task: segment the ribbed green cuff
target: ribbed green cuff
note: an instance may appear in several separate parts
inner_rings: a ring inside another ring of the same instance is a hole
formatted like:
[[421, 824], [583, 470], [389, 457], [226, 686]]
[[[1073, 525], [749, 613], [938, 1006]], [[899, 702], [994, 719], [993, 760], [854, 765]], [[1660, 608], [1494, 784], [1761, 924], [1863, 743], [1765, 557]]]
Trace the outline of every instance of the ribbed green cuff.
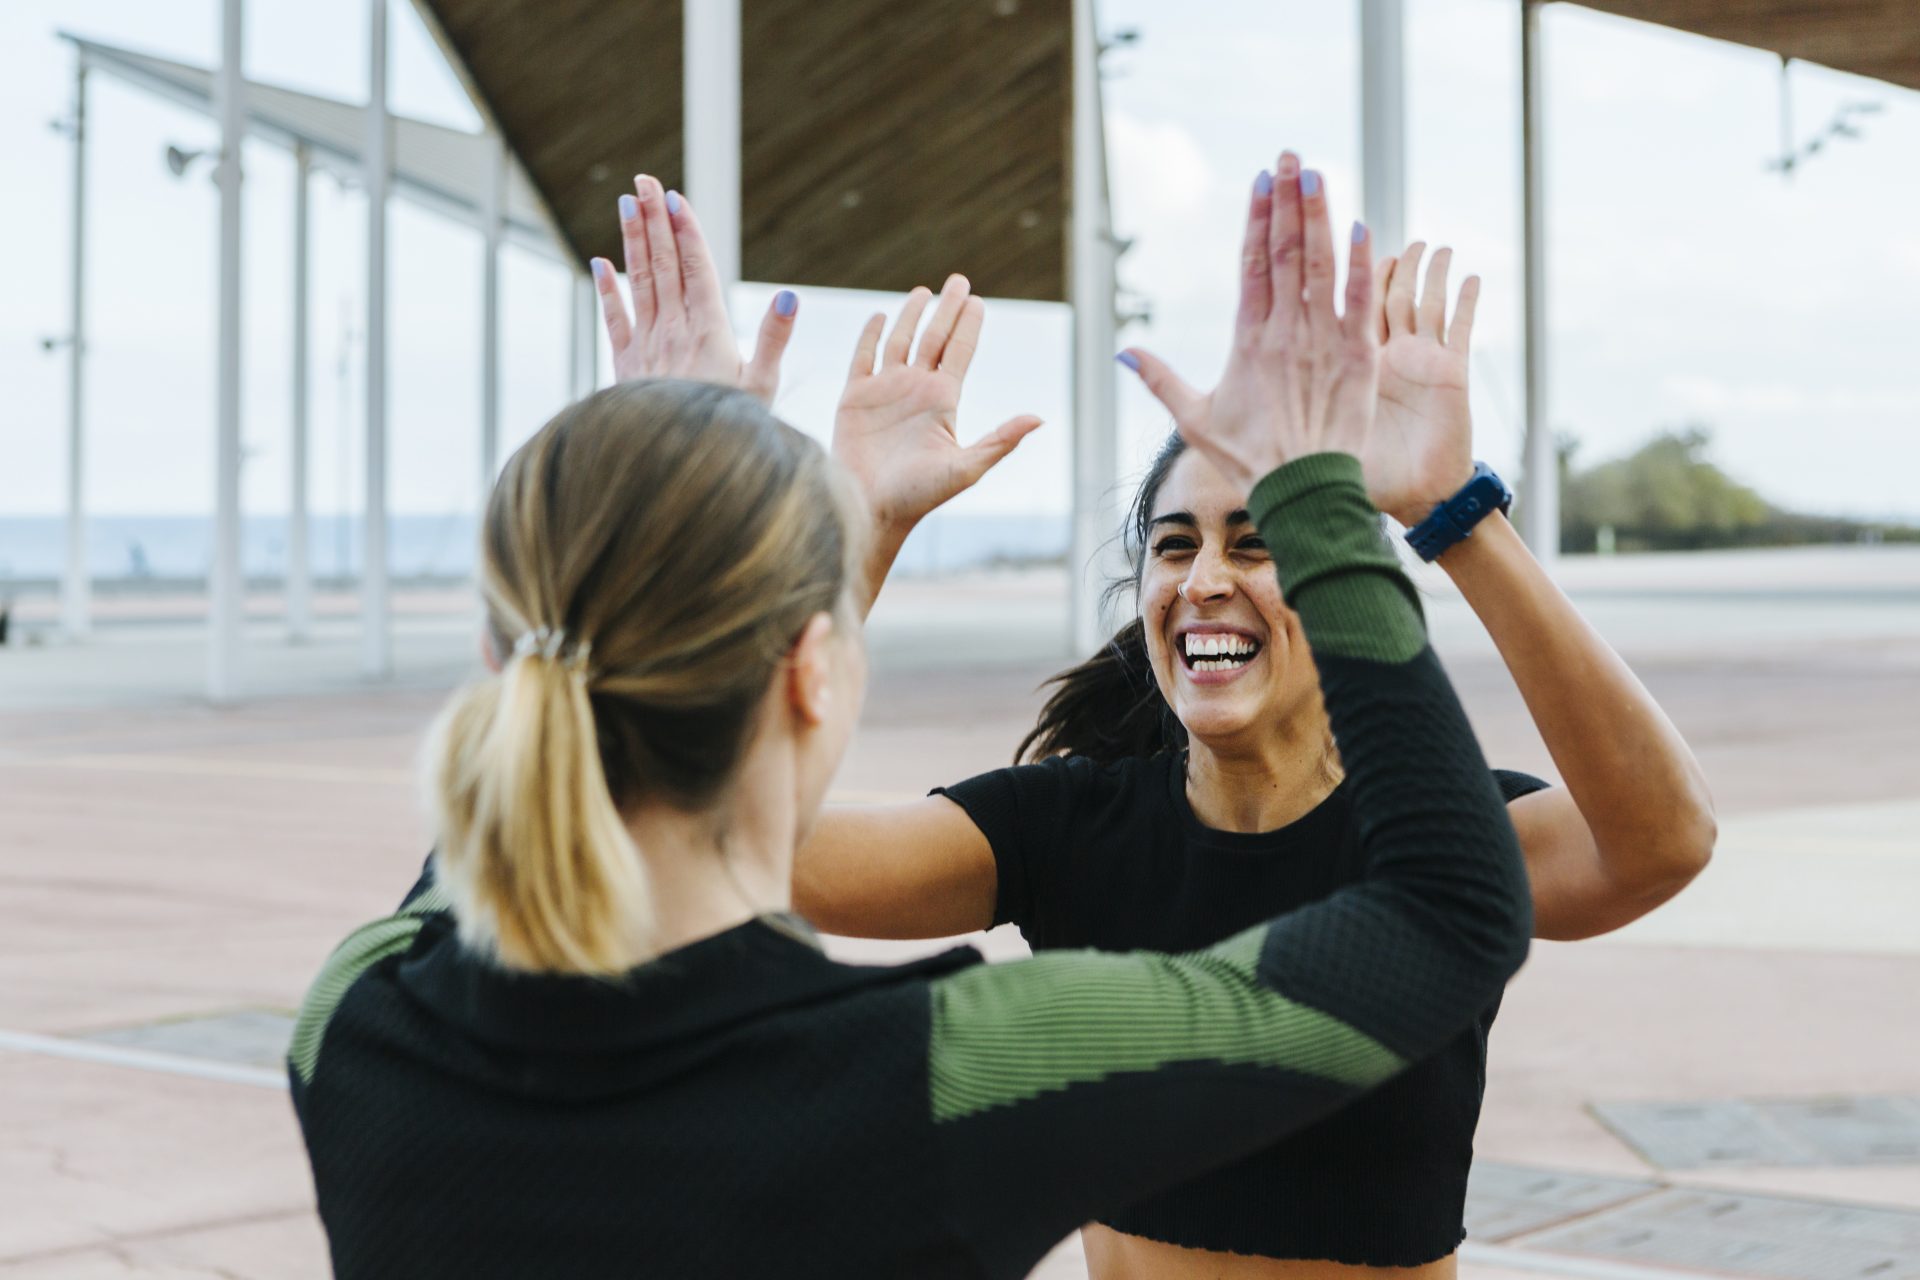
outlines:
[[1418, 597], [1383, 532], [1378, 513], [1367, 497], [1359, 459], [1346, 453], [1318, 453], [1289, 462], [1258, 481], [1247, 507], [1272, 555], [1288, 605], [1300, 614], [1310, 646], [1319, 654], [1397, 663], [1409, 660], [1425, 647], [1426, 635]]

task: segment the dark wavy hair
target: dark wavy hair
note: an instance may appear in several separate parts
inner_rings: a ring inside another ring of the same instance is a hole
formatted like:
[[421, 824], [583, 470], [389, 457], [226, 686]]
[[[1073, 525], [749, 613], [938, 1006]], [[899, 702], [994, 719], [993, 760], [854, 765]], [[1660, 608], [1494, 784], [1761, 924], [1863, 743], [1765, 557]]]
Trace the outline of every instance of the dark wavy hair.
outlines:
[[[1048, 679], [1042, 687], [1053, 687], [1035, 725], [1020, 743], [1015, 755], [1016, 764], [1062, 753], [1083, 756], [1104, 764], [1131, 757], [1148, 757], [1187, 746], [1187, 732], [1163, 697], [1151, 669], [1143, 621], [1136, 615], [1091, 658]], [[1131, 574], [1111, 582], [1103, 599], [1109, 602], [1138, 586], [1144, 568], [1151, 518], [1159, 491], [1187, 446], [1178, 434], [1172, 434], [1158, 450], [1141, 481], [1121, 533]]]

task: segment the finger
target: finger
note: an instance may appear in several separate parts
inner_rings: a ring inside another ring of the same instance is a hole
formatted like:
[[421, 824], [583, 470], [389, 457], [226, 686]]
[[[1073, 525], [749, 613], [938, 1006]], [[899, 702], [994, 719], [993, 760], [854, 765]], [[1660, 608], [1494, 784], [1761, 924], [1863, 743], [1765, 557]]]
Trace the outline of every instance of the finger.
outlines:
[[1418, 310], [1416, 324], [1417, 332], [1441, 342], [1445, 341], [1444, 327], [1447, 298], [1447, 278], [1452, 252], [1450, 248], [1443, 247], [1435, 251], [1429, 262]]
[[791, 290], [781, 290], [775, 295], [762, 322], [753, 355], [743, 371], [743, 388], [770, 404], [778, 386], [781, 360], [790, 341], [796, 321], [798, 298]]
[[1425, 242], [1415, 241], [1407, 246], [1403, 253], [1392, 264], [1386, 303], [1388, 337], [1415, 332], [1416, 291], [1420, 262], [1425, 250]]
[[1042, 425], [1042, 419], [1032, 415], [1020, 415], [1004, 423], [965, 450], [963, 456], [963, 469], [969, 487], [980, 479], [990, 469], [1015, 449], [1024, 438]]
[[907, 361], [913, 338], [924, 310], [932, 298], [931, 291], [920, 285], [910, 292], [899, 314], [882, 354], [882, 365], [904, 365]]
[[940, 295], [940, 302], [921, 337], [915, 359], [917, 366], [930, 370], [941, 367], [943, 354], [969, 299], [970, 283], [965, 276], [958, 273], [948, 276]]
[[1193, 421], [1202, 404], [1203, 396], [1180, 378], [1159, 358], [1140, 348], [1129, 348], [1118, 355], [1117, 360], [1138, 373], [1147, 388], [1172, 414], [1178, 426]]
[[1390, 257], [1375, 273], [1375, 287], [1376, 301], [1374, 309], [1376, 340], [1384, 344], [1389, 337], [1387, 314], [1387, 302], [1398, 259]]
[[684, 289], [679, 267], [677, 246], [667, 208], [666, 194], [658, 180], [649, 175], [642, 175], [636, 182], [638, 203], [645, 230], [648, 253], [647, 267], [655, 297], [656, 314], [660, 321], [684, 320], [686, 312]]
[[1240, 303], [1237, 324], [1242, 330], [1265, 324], [1271, 309], [1273, 293], [1268, 244], [1269, 226], [1272, 215], [1274, 180], [1271, 173], [1263, 169], [1255, 179], [1242, 251]]
[[951, 337], [946, 342], [939, 366], [941, 371], [949, 373], [957, 380], [963, 381], [978, 346], [984, 320], [984, 301], [976, 296], [965, 299]]
[[1275, 175], [1268, 243], [1272, 302], [1268, 322], [1290, 333], [1300, 318], [1303, 286], [1301, 259], [1302, 254], [1299, 158], [1289, 150], [1280, 156]]
[[682, 285], [690, 319], [697, 323], [725, 325], [728, 312], [726, 299], [712, 255], [690, 201], [676, 195], [667, 204], [679, 203], [677, 211], [669, 207], [668, 217], [674, 233]]
[[[626, 273], [633, 300], [633, 315], [636, 326], [643, 330], [651, 328], [657, 312], [650, 269], [644, 224], [639, 215], [639, 203], [634, 195], [622, 195], [619, 200], [620, 220]], [[636, 186], [641, 181], [636, 175]]]
[[604, 258], [594, 257], [591, 261], [594, 284], [601, 301], [604, 321], [612, 351], [617, 355], [631, 343], [632, 331], [625, 302], [621, 297], [612, 264]]
[[849, 377], [871, 376], [875, 371], [875, 362], [886, 320], [885, 313], [876, 312], [868, 319], [858, 338]]
[[1337, 331], [1340, 322], [1335, 310], [1337, 268], [1323, 176], [1316, 170], [1305, 170], [1300, 180], [1304, 249], [1305, 304], [1310, 331], [1327, 337]]
[[1450, 349], [1465, 353], [1469, 351], [1471, 334], [1480, 287], [1480, 278], [1475, 275], [1466, 278], [1461, 285], [1453, 319], [1447, 330], [1445, 344]]
[[1363, 223], [1355, 221], [1351, 232], [1344, 314], [1340, 322], [1344, 333], [1354, 342], [1368, 346], [1378, 345], [1379, 337], [1377, 286], [1372, 264], [1371, 235]]

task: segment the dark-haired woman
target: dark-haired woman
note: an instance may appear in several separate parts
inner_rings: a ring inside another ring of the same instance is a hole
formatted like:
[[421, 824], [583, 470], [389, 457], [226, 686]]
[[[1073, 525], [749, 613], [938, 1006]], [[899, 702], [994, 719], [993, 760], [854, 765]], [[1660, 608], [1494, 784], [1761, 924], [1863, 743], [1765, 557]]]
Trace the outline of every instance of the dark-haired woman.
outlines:
[[[1355, 805], [1350, 766], [1330, 729], [1319, 638], [1302, 626], [1285, 567], [1276, 581], [1273, 548], [1236, 482], [1176, 436], [1152, 465], [1128, 523], [1139, 614], [1100, 654], [1062, 676], [1021, 754], [1032, 762], [978, 776], [908, 805], [828, 809], [796, 864], [795, 907], [828, 932], [897, 938], [951, 935], [1013, 921], [1037, 950], [1206, 947], [1267, 913], [1319, 901], [1366, 876], [1368, 817]], [[1373, 503], [1419, 533], [1496, 641], [1565, 784], [1562, 788], [1510, 771], [1494, 774], [1528, 863], [1538, 938], [1581, 939], [1623, 926], [1681, 890], [1708, 861], [1716, 831], [1706, 785], [1692, 754], [1651, 697], [1527, 552], [1473, 464], [1467, 401], [1468, 342], [1479, 283], [1466, 280], [1450, 327], [1445, 321], [1448, 252], [1434, 254], [1423, 293], [1415, 289], [1423, 245], [1386, 264], [1377, 306], [1383, 349], [1377, 425], [1362, 456]], [[1340, 1277], [1370, 1265], [1453, 1275], [1495, 1001], [1420, 1067], [1360, 1103], [1233, 1166], [1105, 1215], [1085, 1236], [1094, 1280], [1201, 1276]], [[1184, 427], [1211, 406], [1145, 351], [1124, 355]], [[1445, 754], [1421, 716], [1397, 713], [1392, 726], [1437, 771]], [[1259, 303], [1242, 300], [1233, 359], [1257, 343]], [[1242, 257], [1251, 280], [1263, 269], [1264, 247], [1250, 240]], [[1285, 156], [1278, 181], [1319, 188]]]
[[[1365, 880], [1187, 956], [1082, 951], [987, 967], [968, 949], [896, 969], [834, 964], [789, 910], [793, 853], [813, 824], [857, 717], [866, 675], [857, 601], [867, 515], [828, 456], [745, 391], [671, 378], [627, 383], [563, 410], [507, 462], [484, 518], [482, 579], [495, 673], [453, 696], [428, 757], [439, 839], [428, 873], [397, 914], [359, 929], [335, 952], [305, 1000], [291, 1050], [292, 1087], [337, 1273], [344, 1277], [1019, 1277], [1072, 1227], [1294, 1131], [1439, 1047], [1496, 996], [1526, 954], [1531, 910], [1518, 845], [1359, 478], [1378, 372], [1367, 245], [1356, 238], [1344, 317], [1336, 308], [1325, 203], [1288, 189], [1255, 197], [1249, 223], [1285, 249], [1260, 285], [1262, 341], [1226, 372], [1216, 402], [1181, 428], [1240, 489], [1311, 638], [1369, 864]], [[912, 350], [913, 324], [863, 338], [850, 390], [848, 431], [918, 431], [914, 417], [958, 390], [981, 314], [955, 290]], [[646, 182], [654, 313], [629, 324], [687, 371], [743, 377], [715, 297], [685, 286], [678, 263], [701, 255], [691, 209]]]

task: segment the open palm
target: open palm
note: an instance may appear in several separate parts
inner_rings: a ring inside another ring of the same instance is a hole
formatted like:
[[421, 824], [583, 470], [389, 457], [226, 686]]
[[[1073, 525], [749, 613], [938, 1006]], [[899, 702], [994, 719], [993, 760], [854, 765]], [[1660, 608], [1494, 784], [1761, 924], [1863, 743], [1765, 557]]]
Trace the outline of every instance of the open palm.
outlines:
[[951, 276], [915, 353], [913, 336], [932, 294], [923, 288], [912, 291], [882, 350], [885, 315], [873, 315], [860, 336], [848, 382], [836, 414], [832, 451], [859, 483], [876, 521], [898, 527], [910, 525], [973, 484], [1041, 422], [1028, 414], [1013, 418], [971, 445], [962, 445], [955, 431], [966, 372], [977, 347], [984, 318], [984, 304], [970, 293], [965, 277]]
[[1468, 396], [1469, 340], [1480, 281], [1474, 276], [1463, 282], [1451, 326], [1445, 324], [1446, 280], [1451, 251], [1443, 248], [1432, 256], [1423, 293], [1416, 302], [1415, 287], [1424, 244], [1416, 242], [1398, 259], [1388, 263], [1386, 286], [1381, 298], [1381, 367], [1374, 427], [1361, 456], [1369, 493], [1376, 506], [1408, 527], [1418, 523], [1469, 480], [1473, 470], [1471, 421]]

